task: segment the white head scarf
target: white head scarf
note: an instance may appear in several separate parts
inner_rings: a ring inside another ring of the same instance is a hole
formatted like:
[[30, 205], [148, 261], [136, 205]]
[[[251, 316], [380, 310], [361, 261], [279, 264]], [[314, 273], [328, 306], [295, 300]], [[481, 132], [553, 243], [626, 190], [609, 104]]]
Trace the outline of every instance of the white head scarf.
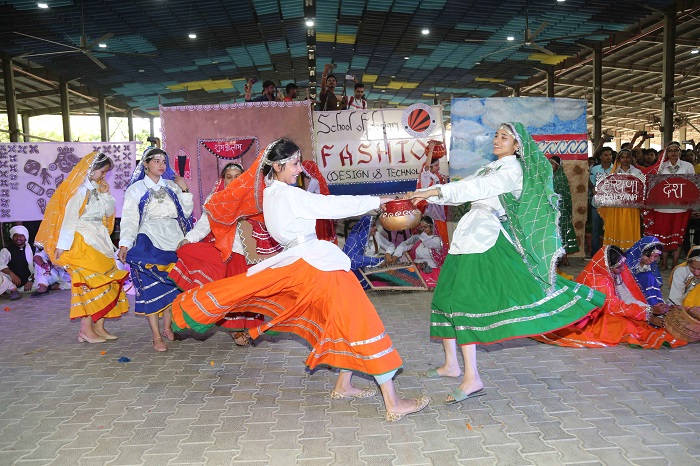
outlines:
[[10, 229], [10, 237], [12, 237], [16, 234], [20, 234], [24, 236], [26, 241], [25, 246], [25, 256], [30, 272], [34, 274], [34, 265], [32, 248], [29, 244], [29, 233], [26, 227], [20, 225], [16, 225]]

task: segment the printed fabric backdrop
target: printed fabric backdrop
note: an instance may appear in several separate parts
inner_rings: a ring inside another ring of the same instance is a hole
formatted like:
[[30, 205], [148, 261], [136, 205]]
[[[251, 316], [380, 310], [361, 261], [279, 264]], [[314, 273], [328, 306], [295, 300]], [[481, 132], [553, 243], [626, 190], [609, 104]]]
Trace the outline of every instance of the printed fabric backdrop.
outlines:
[[[316, 136], [316, 161], [329, 186], [330, 194], [390, 194], [414, 190], [426, 156], [425, 152], [430, 138], [444, 142], [442, 107], [415, 104], [405, 109], [384, 109], [374, 110], [314, 112], [314, 128]], [[446, 157], [441, 160], [441, 173], [448, 175]]]
[[162, 125], [163, 147], [170, 156], [170, 162], [176, 172], [183, 174], [195, 199], [194, 215], [198, 219], [201, 215], [201, 206], [212, 191], [221, 169], [229, 162], [238, 162], [246, 169], [252, 165], [259, 151], [277, 138], [288, 137], [298, 144], [301, 149], [303, 159], [313, 159], [312, 116], [310, 105], [304, 101], [291, 102], [256, 102], [213, 105], [160, 107]]
[[494, 160], [492, 141], [495, 131], [501, 123], [519, 121], [524, 125], [547, 157], [556, 155], [560, 157], [571, 188], [573, 207], [573, 222], [581, 252], [574, 255], [583, 255], [583, 244], [587, 212], [588, 172], [588, 146], [586, 116], [586, 101], [577, 99], [524, 97], [513, 98], [452, 99], [452, 131], [450, 153], [450, 174], [453, 179], [459, 179], [470, 175], [482, 166]]
[[112, 158], [116, 166], [105, 177], [110, 186], [110, 190], [116, 201], [116, 214], [120, 217], [123, 201], [123, 194], [134, 168], [137, 142], [63, 142], [59, 143], [47, 142], [37, 143], [12, 143], [0, 144], [0, 222], [17, 221], [37, 221], [42, 220], [49, 200], [55, 191], [82, 157], [94, 151], [103, 152]]

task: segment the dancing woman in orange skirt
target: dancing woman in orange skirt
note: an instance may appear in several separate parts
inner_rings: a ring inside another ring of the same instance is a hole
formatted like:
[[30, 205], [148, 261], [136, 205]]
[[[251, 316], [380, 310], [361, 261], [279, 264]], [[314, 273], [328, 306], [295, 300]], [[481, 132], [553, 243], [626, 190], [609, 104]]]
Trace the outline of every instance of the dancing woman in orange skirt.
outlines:
[[[261, 312], [272, 319], [249, 332], [253, 339], [268, 330], [290, 332], [307, 340], [313, 348], [305, 363], [311, 369], [323, 364], [342, 369], [331, 394], [331, 398], [368, 397], [377, 393], [374, 389], [360, 389], [351, 384], [352, 370], [360, 371], [374, 376], [381, 390], [387, 411], [386, 420], [394, 421], [424, 408], [430, 402], [427, 397], [411, 400], [402, 399], [397, 394], [392, 379], [402, 362], [373, 306], [350, 269], [350, 259], [333, 243], [316, 239], [316, 219], [337, 219], [358, 215], [377, 208], [388, 199], [371, 196], [326, 196], [309, 193], [293, 186], [302, 170], [300, 148], [290, 140], [280, 139], [269, 145], [251, 168], [222, 192], [214, 194], [204, 209], [219, 211], [210, 218], [218, 218], [223, 229], [229, 227], [242, 215], [255, 216], [259, 211], [264, 176], [264, 195], [262, 206], [265, 224], [273, 238], [285, 247], [285, 251], [252, 267], [245, 278], [235, 277], [221, 280], [180, 294], [173, 306], [174, 325], [180, 328], [189, 327], [203, 332], [229, 312]], [[228, 218], [221, 214], [225, 209], [231, 213]]]

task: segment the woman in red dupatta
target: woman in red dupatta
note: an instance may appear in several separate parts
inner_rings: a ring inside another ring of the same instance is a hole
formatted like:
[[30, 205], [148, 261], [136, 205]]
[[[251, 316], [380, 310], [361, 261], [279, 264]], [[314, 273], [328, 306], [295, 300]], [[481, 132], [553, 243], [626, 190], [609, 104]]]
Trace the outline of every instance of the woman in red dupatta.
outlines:
[[[622, 251], [617, 246], [604, 246], [596, 254], [575, 281], [607, 295], [603, 306], [594, 310], [582, 320], [563, 329], [533, 337], [537, 341], [560, 346], [592, 348], [614, 346], [624, 343], [650, 349], [657, 349], [662, 346], [679, 347], [687, 343], [675, 338], [662, 327], [663, 322], [659, 317], [667, 310], [662, 306], [649, 306], [643, 293], [626, 264]], [[662, 324], [660, 329], [647, 322], [647, 318], [651, 323]]]

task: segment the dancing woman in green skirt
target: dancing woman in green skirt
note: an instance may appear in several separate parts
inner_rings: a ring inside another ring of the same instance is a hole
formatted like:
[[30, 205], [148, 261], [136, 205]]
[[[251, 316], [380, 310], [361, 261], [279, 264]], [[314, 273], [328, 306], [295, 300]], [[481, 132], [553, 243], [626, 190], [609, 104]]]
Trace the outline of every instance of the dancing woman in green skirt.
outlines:
[[475, 344], [495, 342], [545, 333], [574, 323], [604, 302], [604, 295], [556, 274], [556, 262], [564, 253], [558, 227], [559, 219], [558, 196], [553, 189], [552, 167], [521, 123], [503, 123], [497, 130], [493, 140], [493, 152], [497, 159], [481, 168], [473, 175], [459, 181], [419, 190], [405, 195], [416, 203], [423, 199], [435, 204], [456, 205], [471, 202], [471, 209], [458, 223], [434, 293], [431, 316], [431, 337], [442, 339], [445, 352], [445, 364], [427, 373], [428, 377], [459, 376], [461, 372], [457, 355], [457, 344], [461, 347], [465, 365], [463, 381], [444, 401], [452, 403], [483, 394], [483, 385], [477, 369]]

